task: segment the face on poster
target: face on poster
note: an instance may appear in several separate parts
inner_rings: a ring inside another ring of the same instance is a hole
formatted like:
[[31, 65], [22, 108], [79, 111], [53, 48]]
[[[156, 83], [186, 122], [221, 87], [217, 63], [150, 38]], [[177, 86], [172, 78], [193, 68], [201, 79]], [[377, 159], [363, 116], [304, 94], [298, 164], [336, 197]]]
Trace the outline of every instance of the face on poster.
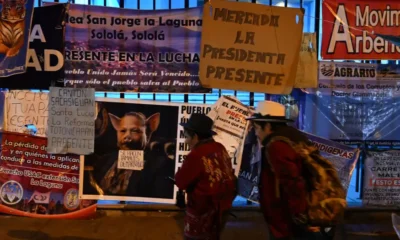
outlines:
[[148, 102], [144, 101], [114, 100], [102, 98], [96, 99], [97, 107], [97, 118], [95, 122], [95, 149], [94, 154], [83, 157], [81, 163], [80, 191], [83, 199], [131, 201], [169, 203], [175, 203], [175, 186], [166, 178], [175, 176], [175, 154], [178, 130], [179, 104]]

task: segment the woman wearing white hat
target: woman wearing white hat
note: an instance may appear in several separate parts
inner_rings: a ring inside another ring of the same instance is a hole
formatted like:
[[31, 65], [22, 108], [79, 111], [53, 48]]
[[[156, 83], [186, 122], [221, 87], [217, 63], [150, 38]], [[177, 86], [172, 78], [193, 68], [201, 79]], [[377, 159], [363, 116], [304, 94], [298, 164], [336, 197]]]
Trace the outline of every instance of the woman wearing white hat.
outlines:
[[307, 144], [309, 141], [306, 136], [296, 129], [287, 125], [293, 121], [285, 117], [285, 107], [278, 103], [270, 101], [264, 101], [259, 103], [255, 114], [249, 119], [252, 123], [259, 141], [262, 142], [262, 167], [259, 187], [260, 201], [261, 209], [268, 224], [270, 232], [270, 239], [305, 239], [309, 240], [326, 238], [317, 228], [312, 229], [307, 226], [307, 196], [306, 183], [302, 175], [302, 160], [292, 147], [285, 142], [277, 141], [271, 141], [272, 138], [278, 136], [285, 137], [296, 143], [302, 142]]

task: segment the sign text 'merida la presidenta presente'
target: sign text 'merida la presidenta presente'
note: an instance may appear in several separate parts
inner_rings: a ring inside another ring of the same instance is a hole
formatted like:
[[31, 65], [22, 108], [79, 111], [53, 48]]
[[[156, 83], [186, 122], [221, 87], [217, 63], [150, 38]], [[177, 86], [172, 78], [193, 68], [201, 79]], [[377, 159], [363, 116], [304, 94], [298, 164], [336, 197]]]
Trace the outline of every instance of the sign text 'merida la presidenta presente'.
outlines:
[[242, 91], [261, 92], [273, 94], [289, 94], [293, 87], [296, 76], [303, 26], [303, 14], [301, 9], [274, 7], [248, 3], [221, 1], [213, 1], [204, 5], [200, 68], [200, 80], [203, 87], [212, 88], [229, 89]]

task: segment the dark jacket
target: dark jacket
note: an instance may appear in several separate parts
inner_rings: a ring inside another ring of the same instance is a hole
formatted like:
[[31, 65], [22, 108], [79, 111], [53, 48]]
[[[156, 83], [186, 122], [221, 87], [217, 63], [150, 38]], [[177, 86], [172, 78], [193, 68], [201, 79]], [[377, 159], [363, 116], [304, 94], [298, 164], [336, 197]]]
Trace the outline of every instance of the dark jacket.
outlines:
[[[173, 176], [175, 169], [175, 165], [174, 161], [168, 158], [164, 154], [160, 154], [147, 148], [144, 154], [145, 163], [142, 171], [133, 171], [130, 177], [125, 197], [143, 197], [154, 198], [173, 199], [174, 190], [174, 184], [167, 180], [166, 177]], [[118, 151], [114, 151], [114, 152], [104, 155], [99, 159], [97, 159], [97, 164], [95, 165], [94, 178], [99, 186], [107, 172], [118, 159]], [[110, 194], [106, 189], [104, 195], [116, 195], [114, 194]]]
[[269, 225], [270, 231], [276, 238], [283, 238], [301, 235], [304, 229], [294, 223], [293, 219], [305, 214], [307, 209], [306, 194], [306, 184], [302, 176], [302, 160], [296, 152], [286, 143], [280, 141], [274, 142], [268, 145], [272, 138], [276, 136], [281, 136], [289, 138], [292, 142], [310, 142], [301, 132], [294, 128], [290, 127], [282, 127], [266, 138], [263, 142], [263, 149], [261, 178], [259, 187], [260, 191], [260, 203], [262, 211], [266, 220]]

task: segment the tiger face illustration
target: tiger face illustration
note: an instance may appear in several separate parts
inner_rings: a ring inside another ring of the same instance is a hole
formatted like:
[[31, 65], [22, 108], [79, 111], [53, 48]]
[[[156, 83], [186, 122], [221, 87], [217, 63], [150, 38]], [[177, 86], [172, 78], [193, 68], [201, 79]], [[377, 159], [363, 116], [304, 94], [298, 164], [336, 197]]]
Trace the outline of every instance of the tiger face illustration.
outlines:
[[7, 57], [12, 57], [18, 54], [20, 50], [24, 44], [24, 31], [25, 27], [26, 7], [27, 0], [0, 0], [1, 7], [0, 18], [0, 54], [6, 54]]

